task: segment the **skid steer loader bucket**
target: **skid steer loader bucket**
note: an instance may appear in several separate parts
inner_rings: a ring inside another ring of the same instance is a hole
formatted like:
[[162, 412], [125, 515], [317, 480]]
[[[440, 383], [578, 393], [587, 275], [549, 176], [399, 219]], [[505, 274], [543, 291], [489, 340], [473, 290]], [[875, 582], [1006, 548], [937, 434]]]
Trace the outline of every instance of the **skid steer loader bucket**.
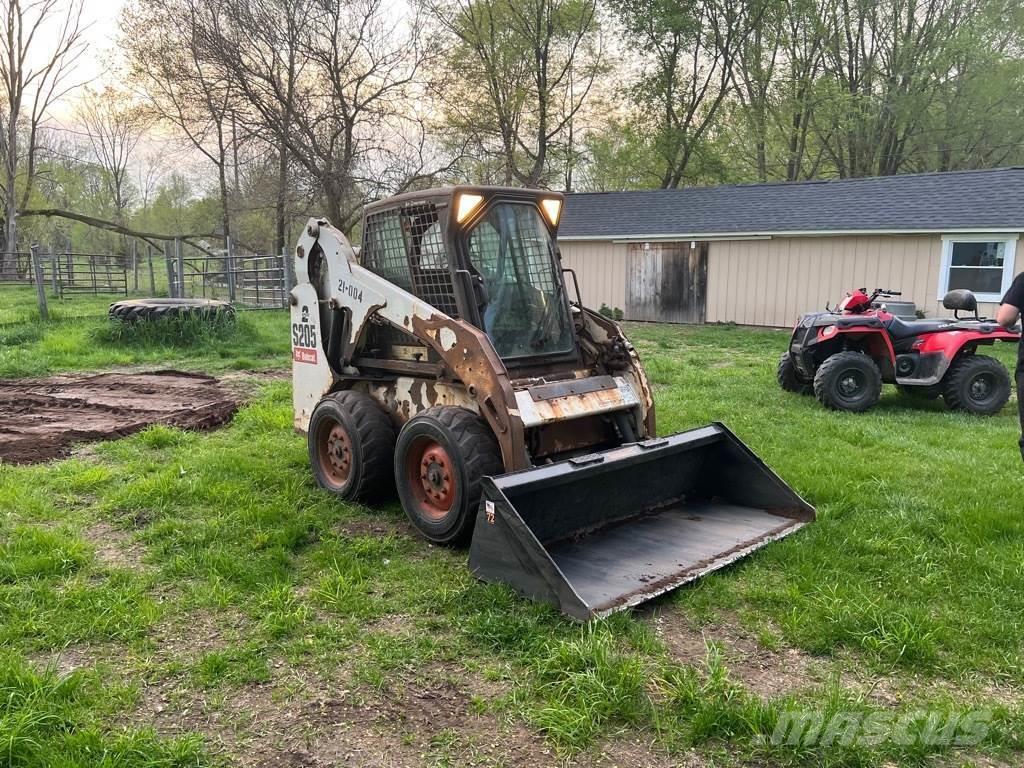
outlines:
[[470, 552], [470, 569], [483, 581], [507, 583], [523, 596], [557, 605], [563, 613], [580, 620], [607, 615], [645, 601], [735, 561], [770, 542], [790, 534], [814, 519], [816, 511], [794, 492], [725, 426], [717, 424], [552, 464], [486, 479]]

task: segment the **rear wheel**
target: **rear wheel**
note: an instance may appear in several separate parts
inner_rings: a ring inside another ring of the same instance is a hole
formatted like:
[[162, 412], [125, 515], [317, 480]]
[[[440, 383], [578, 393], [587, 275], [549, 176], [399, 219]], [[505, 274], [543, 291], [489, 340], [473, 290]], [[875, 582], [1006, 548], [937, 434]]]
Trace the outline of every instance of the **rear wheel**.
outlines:
[[466, 542], [471, 536], [481, 492], [481, 479], [486, 475], [501, 474], [503, 467], [499, 446], [491, 430], [481, 418], [467, 409], [455, 407], [434, 407], [426, 410], [408, 421], [399, 434], [394, 461], [394, 477], [403, 508], [411, 521], [428, 540], [441, 544], [457, 544]]
[[1001, 362], [991, 357], [980, 355], [967, 355], [955, 361], [944, 378], [944, 398], [948, 407], [955, 410], [961, 410], [980, 415], [989, 415], [997, 413], [1004, 407], [1010, 397], [1011, 385], [1009, 373]]
[[319, 401], [312, 414], [307, 435], [309, 455], [315, 478], [320, 486], [344, 499], [352, 501], [367, 501], [386, 495], [391, 488], [392, 476], [391, 468], [395, 445], [395, 428], [387, 414], [368, 394], [352, 391], [342, 391], [329, 394]]
[[800, 375], [792, 359], [791, 355], [788, 351], [783, 353], [777, 366], [776, 377], [781, 388], [786, 391], [804, 395], [808, 395], [813, 393], [813, 382], [805, 381]]
[[819, 366], [814, 379], [814, 394], [822, 404], [831, 409], [853, 412], [863, 412], [874, 406], [880, 398], [882, 382], [880, 371], [872, 359], [863, 353], [852, 351], [844, 351], [832, 355]]

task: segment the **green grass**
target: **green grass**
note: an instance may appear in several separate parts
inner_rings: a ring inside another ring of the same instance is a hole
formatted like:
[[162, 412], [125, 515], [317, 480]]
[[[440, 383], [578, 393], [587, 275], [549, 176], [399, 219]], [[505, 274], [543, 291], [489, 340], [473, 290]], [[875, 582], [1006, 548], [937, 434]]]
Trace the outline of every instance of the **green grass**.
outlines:
[[[84, 457], [36, 467], [0, 467], [0, 687], [14, 691], [0, 702], [0, 765], [93, 765], [77, 751], [92, 743], [116, 765], [211, 765], [225, 759], [215, 733], [177, 740], [152, 730], [138, 699], [145, 686], [169, 686], [182, 701], [216, 702], [267, 688], [302, 701], [304, 679], [345, 688], [368, 702], [401, 694], [410, 682], [440, 671], [456, 680], [487, 679], [489, 694], [474, 699], [474, 708], [541, 733], [562, 756], [593, 749], [605, 739], [642, 738], [671, 753], [692, 749], [714, 762], [817, 766], [922, 765], [951, 750], [928, 742], [928, 722], [917, 711], [959, 715], [979, 706], [992, 711], [991, 729], [971, 753], [1019, 763], [1024, 749], [1020, 706], [992, 691], [1024, 685], [1020, 626], [1024, 608], [1024, 490], [1013, 410], [988, 419], [968, 418], [887, 391], [878, 409], [860, 416], [825, 412], [814, 400], [784, 393], [773, 382], [774, 365], [786, 335], [724, 327], [686, 328], [630, 326], [654, 386], [662, 434], [722, 420], [818, 509], [818, 521], [803, 531], [658, 602], [657, 611], [705, 624], [710, 645], [696, 662], [675, 657], [656, 631], [651, 608], [582, 626], [469, 576], [464, 553], [428, 546], [407, 532], [396, 504], [374, 511], [338, 503], [312, 485], [304, 441], [292, 431], [289, 385], [270, 382], [225, 430], [199, 435], [157, 426], [120, 441], [98, 444]], [[24, 375], [35, 360], [44, 371], [135, 362], [230, 368], [234, 360], [287, 360], [284, 318], [267, 314], [240, 317], [242, 339], [206, 337], [184, 346], [145, 341], [115, 361], [93, 325], [54, 325], [26, 341], [20, 369], [0, 352], [0, 365]], [[788, 710], [904, 715], [910, 723], [906, 743], [806, 747], [765, 741]], [[752, 690], [732, 669], [718, 626], [748, 627], [766, 649], [810, 655], [827, 673], [795, 689], [768, 695]], [[139, 563], [110, 562], [95, 531], [111, 529], [143, 554]], [[443, 730], [424, 748], [453, 762], [464, 761], [457, 732]], [[45, 659], [67, 647], [87, 660], [70, 678], [48, 670]], [[902, 694], [889, 704], [872, 698], [850, 681], [883, 679]], [[55, 330], [88, 343], [77, 356], [52, 352]], [[9, 742], [20, 762], [2, 757]]]
[[55, 372], [104, 369], [119, 366], [146, 365], [212, 372], [287, 366], [290, 362], [287, 312], [275, 310], [239, 312], [234, 320], [211, 323], [191, 318], [131, 325], [106, 320], [106, 306], [118, 297], [87, 297], [93, 306], [88, 318], [63, 318], [56, 310], [48, 323], [30, 321], [0, 326], [0, 378], [40, 376]]

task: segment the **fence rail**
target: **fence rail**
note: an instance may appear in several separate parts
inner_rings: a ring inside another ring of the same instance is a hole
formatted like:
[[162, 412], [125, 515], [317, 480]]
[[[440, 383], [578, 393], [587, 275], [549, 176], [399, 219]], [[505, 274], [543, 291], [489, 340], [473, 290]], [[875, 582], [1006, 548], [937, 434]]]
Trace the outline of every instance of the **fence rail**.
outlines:
[[105, 316], [107, 306], [119, 296], [165, 296], [187, 298], [214, 298], [229, 301], [240, 309], [277, 309], [288, 306], [289, 293], [294, 284], [292, 260], [284, 254], [267, 255], [236, 253], [229, 241], [228, 248], [210, 253], [179, 241], [168, 241], [163, 249], [132, 240], [124, 253], [75, 252], [66, 244], [59, 248], [34, 246], [31, 251], [0, 255], [0, 325], [20, 324], [38, 318], [47, 319], [52, 308], [55, 316], [66, 318]]

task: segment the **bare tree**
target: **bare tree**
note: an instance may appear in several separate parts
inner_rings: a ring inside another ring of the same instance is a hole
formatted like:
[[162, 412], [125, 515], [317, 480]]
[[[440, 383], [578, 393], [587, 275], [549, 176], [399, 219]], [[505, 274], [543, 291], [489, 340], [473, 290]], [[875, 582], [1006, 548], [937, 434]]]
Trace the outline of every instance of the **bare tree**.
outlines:
[[420, 144], [407, 138], [418, 131], [420, 123], [411, 113], [415, 94], [425, 88], [424, 64], [432, 54], [431, 42], [415, 10], [407, 20], [398, 23], [380, 0], [357, 0], [345, 4], [329, 0], [219, 0], [219, 11], [205, 30], [205, 51], [237, 85], [254, 123], [320, 186], [329, 217], [344, 230], [353, 227], [365, 200], [410, 187], [433, 171], [420, 163], [423, 158], [407, 150]]
[[131, 202], [130, 195], [129, 165], [151, 121], [149, 116], [127, 93], [109, 87], [100, 92], [88, 90], [78, 109], [78, 116], [88, 136], [94, 159], [103, 168], [106, 187], [114, 208], [114, 222], [127, 225], [127, 212]]
[[545, 186], [558, 177], [557, 160], [562, 161], [566, 183], [570, 185], [573, 156], [574, 124], [606, 63], [598, 21], [596, 0], [443, 0], [431, 3], [431, 12], [455, 42], [447, 58], [451, 76], [445, 81], [446, 130], [453, 130], [468, 139], [475, 158], [492, 157], [500, 164], [500, 179], [504, 184], [519, 183], [529, 187]]
[[[82, 0], [0, 0], [3, 29], [0, 39], [0, 103], [3, 107], [0, 152], [4, 161], [3, 189], [5, 254], [0, 262], [0, 273], [8, 274], [14, 270], [14, 253], [17, 249], [17, 218], [19, 207], [26, 208], [35, 178], [40, 128], [51, 107], [77, 85], [71, 77], [75, 63], [83, 51], [81, 18]], [[18, 191], [19, 179], [22, 184], [20, 202]]]
[[721, 108], [733, 89], [734, 62], [752, 31], [760, 26], [765, 4], [751, 0], [706, 0], [685, 4], [672, 0], [614, 0], [613, 5], [633, 44], [645, 54], [645, 68], [632, 94], [662, 162], [661, 186], [675, 189], [687, 179], [692, 162], [713, 130]]
[[136, 0], [124, 10], [121, 22], [121, 44], [128, 56], [131, 78], [146, 96], [157, 117], [180, 132], [188, 143], [213, 165], [217, 173], [222, 233], [225, 238], [231, 235], [231, 165], [237, 154], [238, 145], [252, 135], [249, 130], [238, 131], [239, 89], [219, 62], [209, 58], [205, 44], [206, 30], [217, 23], [220, 7], [216, 0]]

